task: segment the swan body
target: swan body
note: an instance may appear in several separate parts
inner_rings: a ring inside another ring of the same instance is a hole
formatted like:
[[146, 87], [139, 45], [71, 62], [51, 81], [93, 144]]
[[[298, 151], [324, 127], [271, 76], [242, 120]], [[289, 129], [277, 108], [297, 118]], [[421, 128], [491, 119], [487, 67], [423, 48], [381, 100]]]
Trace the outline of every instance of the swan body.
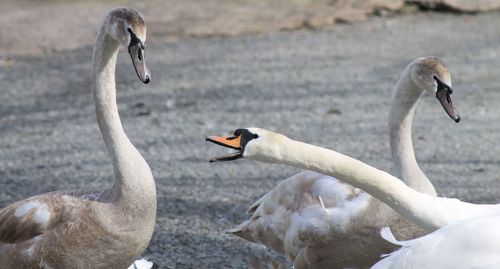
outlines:
[[[253, 217], [234, 228], [227, 231], [249, 241], [263, 244], [289, 257], [296, 268], [327, 268], [366, 267], [378, 260], [381, 255], [395, 248], [379, 238], [380, 227], [391, 226], [400, 238], [414, 238], [423, 232], [387, 206], [361, 190], [327, 175], [311, 171], [304, 171], [283, 181], [253, 204], [247, 211]], [[413, 188], [436, 197], [435, 188], [420, 169], [415, 158], [411, 137], [411, 126], [414, 114], [420, 95], [425, 91], [435, 94], [439, 93], [438, 98], [449, 115], [456, 121], [460, 119], [451, 102], [443, 102], [443, 97], [450, 98], [451, 88], [451, 76], [446, 66], [440, 59], [433, 57], [423, 57], [415, 60], [408, 65], [401, 76], [393, 92], [389, 118], [389, 132], [394, 165], [397, 175]]]
[[0, 268], [19, 269], [81, 269], [90, 268], [122, 269], [128, 267], [146, 248], [152, 236], [156, 217], [156, 193], [154, 180], [149, 167], [138, 151], [131, 143], [122, 128], [116, 103], [115, 69], [118, 50], [121, 45], [128, 47], [137, 74], [144, 83], [150, 82], [150, 75], [144, 61], [144, 46], [146, 31], [145, 21], [140, 13], [126, 8], [113, 9], [105, 18], [102, 27], [98, 33], [92, 61], [92, 89], [99, 126], [113, 164], [115, 179], [114, 185], [110, 189], [93, 192], [85, 191], [57, 191], [28, 198], [14, 203], [0, 210]]
[[500, 215], [482, 217], [459, 221], [443, 227], [429, 234], [416, 239], [405, 241], [400, 241], [396, 240], [388, 228], [384, 228], [381, 232], [382, 236], [388, 241], [402, 247], [399, 250], [387, 255], [380, 261], [370, 268], [375, 269], [409, 269], [413, 268], [466, 269], [474, 268], [481, 269], [493, 269], [500, 268], [500, 233], [497, 226], [500, 222]]

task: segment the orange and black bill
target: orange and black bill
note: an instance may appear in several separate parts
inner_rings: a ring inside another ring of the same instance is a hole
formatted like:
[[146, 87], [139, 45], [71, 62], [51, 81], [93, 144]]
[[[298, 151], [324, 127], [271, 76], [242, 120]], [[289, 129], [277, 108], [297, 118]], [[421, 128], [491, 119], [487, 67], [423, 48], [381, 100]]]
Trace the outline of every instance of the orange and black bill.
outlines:
[[232, 136], [210, 136], [205, 140], [228, 148], [237, 150], [237, 152], [231, 154], [213, 158], [209, 162], [224, 161], [228, 161], [235, 160], [242, 157], [245, 149], [245, 147], [250, 140], [258, 138], [258, 135], [252, 133], [247, 129], [237, 129]]
[[227, 155], [216, 157], [211, 159], [210, 162], [223, 161], [228, 161], [235, 160], [239, 158], [243, 157], [243, 149], [241, 145], [241, 135], [237, 135], [239, 136], [211, 136], [205, 139], [208, 141], [225, 147], [233, 149], [238, 150], [237, 152]]

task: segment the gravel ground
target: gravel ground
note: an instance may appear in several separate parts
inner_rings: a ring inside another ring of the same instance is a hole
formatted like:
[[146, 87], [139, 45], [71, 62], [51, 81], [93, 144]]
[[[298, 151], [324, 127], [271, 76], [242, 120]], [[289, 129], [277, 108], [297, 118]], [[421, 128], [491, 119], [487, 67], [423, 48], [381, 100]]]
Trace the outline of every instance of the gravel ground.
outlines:
[[[206, 136], [225, 134], [239, 127], [257, 126], [282, 132], [295, 139], [334, 149], [385, 170], [391, 169], [386, 120], [391, 90], [403, 68], [415, 57], [429, 55], [441, 56], [452, 70], [454, 90], [454, 101], [463, 116], [459, 125], [450, 120], [434, 97], [425, 95], [418, 109], [413, 132], [415, 150], [420, 164], [441, 195], [476, 202], [497, 202], [499, 196], [500, 148], [498, 127], [494, 124], [499, 117], [500, 53], [499, 12], [473, 16], [442, 13], [418, 13], [412, 15], [389, 18], [372, 18], [365, 22], [316, 31], [281, 32], [228, 38], [189, 38], [177, 42], [148, 44], [147, 58], [152, 74], [152, 84], [144, 85], [139, 82], [125, 52], [119, 56], [117, 75], [118, 99], [122, 121], [129, 136], [151, 166], [157, 182], [159, 204], [156, 232], [145, 254], [160, 264], [161, 268], [247, 268], [251, 260], [275, 255], [265, 248], [225, 234], [224, 230], [247, 218], [243, 213], [247, 206], [286, 177], [296, 173], [297, 169], [245, 160], [229, 163], [208, 164], [208, 159], [224, 150], [203, 141]], [[91, 46], [79, 49], [33, 57], [0, 58], [0, 207], [27, 196], [54, 190], [79, 188], [100, 189], [112, 185], [112, 168], [96, 123], [89, 90], [89, 69]]]

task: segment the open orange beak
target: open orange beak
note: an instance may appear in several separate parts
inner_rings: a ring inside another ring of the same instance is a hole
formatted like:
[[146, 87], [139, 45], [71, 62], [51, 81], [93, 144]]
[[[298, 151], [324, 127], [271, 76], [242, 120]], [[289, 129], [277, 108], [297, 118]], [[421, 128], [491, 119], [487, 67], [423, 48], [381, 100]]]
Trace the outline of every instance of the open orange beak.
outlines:
[[237, 150], [237, 152], [227, 155], [214, 158], [210, 160], [210, 162], [223, 161], [229, 161], [238, 159], [243, 157], [244, 152], [248, 142], [259, 137], [257, 134], [253, 134], [247, 129], [237, 129], [232, 136], [211, 136], [205, 139], [207, 141], [229, 148]]
[[238, 135], [234, 136], [210, 136], [205, 140], [231, 149], [239, 150], [237, 152], [227, 155], [212, 158], [209, 162], [224, 161], [228, 161], [235, 160], [239, 158], [243, 157], [243, 147], [241, 144], [241, 135]]
[[226, 147], [238, 150], [242, 150], [241, 143], [241, 136], [210, 136], [205, 140], [225, 147]]

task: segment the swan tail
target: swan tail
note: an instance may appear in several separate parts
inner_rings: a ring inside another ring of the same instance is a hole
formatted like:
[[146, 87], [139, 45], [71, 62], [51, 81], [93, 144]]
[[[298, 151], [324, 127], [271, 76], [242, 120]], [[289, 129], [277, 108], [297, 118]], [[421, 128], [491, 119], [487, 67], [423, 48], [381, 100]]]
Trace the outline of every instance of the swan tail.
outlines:
[[246, 239], [245, 232], [247, 230], [249, 223], [248, 219], [247, 221], [245, 221], [239, 225], [233, 228], [227, 229], [225, 232], [225, 233], [234, 235], [240, 237], [241, 237]]
[[243, 222], [237, 226], [233, 228], [224, 231], [228, 234], [234, 235], [244, 239], [248, 241], [258, 243], [264, 241], [268, 238], [272, 235], [266, 234], [268, 235], [259, 234], [259, 231], [261, 231], [263, 227], [258, 223], [257, 223], [252, 219]]
[[260, 206], [263, 202], [266, 196], [267, 195], [264, 195], [250, 206], [245, 213], [248, 215], [254, 214], [256, 211]]

